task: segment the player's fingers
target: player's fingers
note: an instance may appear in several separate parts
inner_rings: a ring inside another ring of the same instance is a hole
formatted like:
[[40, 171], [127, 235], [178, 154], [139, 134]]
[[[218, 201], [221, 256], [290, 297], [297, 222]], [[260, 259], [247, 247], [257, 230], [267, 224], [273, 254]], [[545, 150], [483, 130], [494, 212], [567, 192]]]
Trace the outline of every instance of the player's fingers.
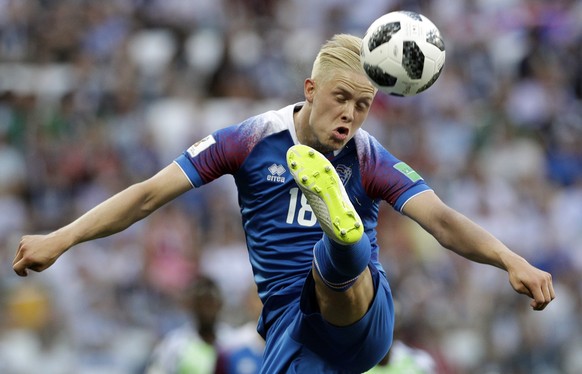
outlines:
[[31, 265], [31, 260], [26, 256], [27, 250], [26, 243], [27, 239], [27, 235], [21, 238], [17, 252], [13, 261], [13, 270], [20, 276], [24, 277], [28, 275], [28, 269], [34, 269]]
[[13, 266], [17, 264], [16, 263], [20, 261], [23, 256], [23, 242], [24, 238], [22, 238], [20, 242], [12, 264]]
[[527, 296], [533, 299], [534, 299], [534, 296], [527, 284], [524, 283], [520, 281], [518, 285], [516, 287], [515, 285], [515, 290], [519, 293]]
[[543, 285], [543, 291], [545, 300], [545, 304], [542, 309], [546, 307], [551, 301], [555, 299], [555, 292], [553, 286], [552, 278], [551, 274], [547, 273], [546, 272], [546, 277], [545, 281]]
[[27, 274], [25, 266], [23, 262], [24, 253], [23, 246], [23, 240], [21, 240], [19, 244], [19, 246], [12, 264], [13, 266], [13, 270], [20, 276], [27, 276]]
[[544, 307], [544, 303], [545, 303], [541, 289], [537, 289], [532, 292], [533, 294], [533, 299], [531, 303], [530, 304], [534, 310], [540, 310]]
[[25, 256], [19, 261], [13, 265], [13, 270], [20, 276], [27, 276], [29, 270], [36, 272], [40, 272], [46, 269], [49, 265], [30, 259]]
[[25, 264], [23, 259], [21, 259], [21, 260], [13, 264], [13, 269], [17, 275], [24, 277], [25, 277], [28, 275], [27, 268]]
[[531, 304], [532, 308], [537, 311], [540, 311], [545, 309], [549, 303], [549, 301], [547, 302], [544, 301], [540, 302], [534, 300]]
[[548, 272], [545, 276], [539, 288], [537, 286], [533, 291], [534, 299], [531, 304], [534, 310], [542, 310], [555, 298], [555, 294], [552, 283], [551, 276]]
[[20, 249], [19, 249], [16, 254], [14, 258], [12, 263], [13, 267], [21, 260], [22, 256]]
[[554, 300], [556, 296], [554, 289], [551, 275], [549, 274], [550, 279], [549, 286], [548, 286], [550, 294], [551, 300]]

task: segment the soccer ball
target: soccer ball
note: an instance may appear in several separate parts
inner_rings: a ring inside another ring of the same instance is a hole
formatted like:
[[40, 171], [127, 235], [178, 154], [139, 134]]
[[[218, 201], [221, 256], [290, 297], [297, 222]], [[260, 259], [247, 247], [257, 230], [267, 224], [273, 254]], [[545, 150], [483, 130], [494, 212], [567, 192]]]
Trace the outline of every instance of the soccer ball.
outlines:
[[391, 95], [402, 96], [410, 96], [415, 95], [429, 88], [438, 78], [442, 70], [445, 60], [445, 46], [439, 30], [429, 19], [422, 15], [411, 11], [395, 11], [386, 14], [377, 19], [371, 24], [362, 40], [360, 55], [361, 63], [369, 79], [379, 90]]

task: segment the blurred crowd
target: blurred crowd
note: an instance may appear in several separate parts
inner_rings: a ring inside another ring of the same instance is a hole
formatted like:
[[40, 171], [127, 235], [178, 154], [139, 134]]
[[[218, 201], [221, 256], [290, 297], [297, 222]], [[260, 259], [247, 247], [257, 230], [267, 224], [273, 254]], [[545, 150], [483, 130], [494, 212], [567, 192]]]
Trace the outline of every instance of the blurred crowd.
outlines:
[[217, 128], [236, 123], [256, 113], [302, 100], [302, 86], [319, 46], [333, 34], [343, 32], [363, 36], [368, 25], [381, 14], [398, 9], [415, 10], [429, 17], [442, 32], [448, 54], [444, 70], [434, 87], [416, 97], [400, 98], [379, 94], [365, 126], [395, 155], [414, 167], [447, 203], [476, 221], [532, 263], [552, 273], [558, 298], [543, 312], [532, 312], [528, 299], [513, 292], [504, 271], [473, 263], [445, 251], [419, 228], [384, 204], [378, 229], [382, 257], [398, 306], [396, 339], [431, 353], [442, 373], [581, 373], [582, 365], [582, 121], [582, 2], [574, 0], [436, 0], [430, 1], [324, 0], [0, 0], [0, 372], [8, 374], [109, 374], [142, 372], [156, 342], [190, 317], [183, 306], [182, 294], [202, 274], [216, 279], [225, 294], [221, 320], [235, 328], [253, 319], [245, 311], [245, 295], [253, 286], [232, 180], [227, 177], [187, 194], [121, 234], [76, 246], [46, 272], [19, 279], [10, 268], [21, 234], [46, 232], [62, 226], [119, 190], [152, 175], [196, 141]]

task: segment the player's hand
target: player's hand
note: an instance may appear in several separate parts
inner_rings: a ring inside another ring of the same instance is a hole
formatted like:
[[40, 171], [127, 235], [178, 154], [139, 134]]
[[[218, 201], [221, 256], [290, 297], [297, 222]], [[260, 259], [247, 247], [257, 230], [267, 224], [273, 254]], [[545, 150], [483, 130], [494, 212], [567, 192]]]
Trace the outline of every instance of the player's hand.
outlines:
[[535, 310], [543, 310], [555, 297], [551, 274], [541, 270], [531, 265], [523, 259], [515, 262], [508, 270], [509, 274], [509, 280], [513, 288], [519, 293], [524, 294], [532, 298], [531, 307]]
[[28, 236], [23, 236], [20, 242], [19, 247], [13, 262], [13, 270], [20, 276], [28, 276], [28, 269], [38, 272], [42, 271], [51, 266], [66, 249], [57, 236], [51, 235], [30, 235]]

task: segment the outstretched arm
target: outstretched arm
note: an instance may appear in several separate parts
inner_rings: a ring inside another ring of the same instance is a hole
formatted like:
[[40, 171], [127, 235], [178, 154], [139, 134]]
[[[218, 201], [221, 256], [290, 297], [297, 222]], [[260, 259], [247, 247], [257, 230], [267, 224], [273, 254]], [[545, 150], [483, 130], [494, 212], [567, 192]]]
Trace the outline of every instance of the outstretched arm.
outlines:
[[531, 307], [536, 310], [543, 310], [555, 297], [551, 275], [529, 264], [525, 259], [513, 252], [487, 231], [466, 217], [443, 203], [431, 190], [413, 198], [405, 205], [403, 213], [417, 222], [428, 232], [435, 237], [442, 246], [470, 260], [495, 266], [508, 272], [510, 283], [515, 290], [532, 298]]
[[71, 223], [47, 235], [31, 235], [23, 236], [13, 263], [13, 269], [19, 276], [27, 276], [27, 270], [40, 271], [44, 270], [53, 264], [59, 256], [76, 244], [102, 237], [108, 236], [121, 231], [145, 217], [166, 203], [193, 187], [178, 166], [172, 163], [149, 179], [131, 186], [101, 203]]

